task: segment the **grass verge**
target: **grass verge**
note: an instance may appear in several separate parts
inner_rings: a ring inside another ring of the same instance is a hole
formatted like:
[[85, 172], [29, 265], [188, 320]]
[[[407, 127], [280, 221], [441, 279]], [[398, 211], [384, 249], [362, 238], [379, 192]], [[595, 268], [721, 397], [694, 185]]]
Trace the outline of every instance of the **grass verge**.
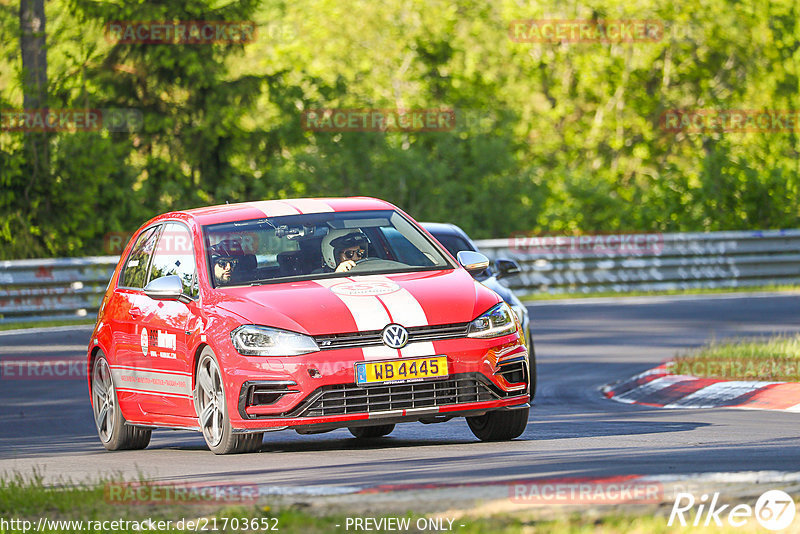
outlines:
[[732, 380], [781, 381], [792, 382], [800, 382], [800, 335], [782, 335], [764, 339], [745, 339], [722, 342], [713, 341], [698, 350], [678, 356], [670, 366], [670, 371], [675, 374], [683, 374], [706, 378]]
[[[672, 532], [663, 516], [646, 514], [622, 514], [612, 511], [605, 515], [571, 513], [559, 518], [538, 519], [513, 516], [508, 514], [481, 518], [446, 516], [424, 516], [412, 513], [384, 517], [379, 511], [360, 516], [378, 522], [368, 529], [352, 527], [356, 515], [349, 516], [345, 513], [315, 513], [305, 506], [295, 504], [272, 508], [264, 496], [249, 504], [231, 505], [209, 502], [198, 504], [170, 504], [155, 502], [123, 503], [110, 498], [109, 485], [127, 483], [111, 480], [92, 484], [45, 486], [41, 477], [35, 474], [27, 477], [16, 475], [0, 479], [0, 533], [25, 532], [50, 533], [107, 532], [129, 533], [152, 532], [247, 532], [320, 533], [357, 531], [396, 532], [429, 532], [445, 530], [461, 534], [542, 532], [546, 534], [568, 532], [578, 534], [585, 533]], [[380, 528], [382, 518], [391, 519], [388, 527]]]

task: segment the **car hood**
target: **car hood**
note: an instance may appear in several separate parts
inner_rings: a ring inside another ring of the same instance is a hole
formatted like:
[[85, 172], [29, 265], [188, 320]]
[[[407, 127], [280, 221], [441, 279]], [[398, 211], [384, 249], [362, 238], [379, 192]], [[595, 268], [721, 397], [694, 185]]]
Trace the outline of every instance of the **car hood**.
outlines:
[[509, 288], [503, 285], [498, 281], [496, 277], [492, 276], [481, 281], [481, 283], [498, 294], [501, 298], [509, 304], [514, 304], [511, 296], [512, 292]]
[[321, 278], [321, 279], [254, 286], [221, 288], [216, 290], [209, 303], [240, 316], [245, 323], [269, 326], [314, 335], [320, 335], [381, 329], [389, 323], [397, 323], [408, 327], [469, 322], [500, 301], [495, 293], [476, 281], [463, 269], [383, 275], [371, 275]]

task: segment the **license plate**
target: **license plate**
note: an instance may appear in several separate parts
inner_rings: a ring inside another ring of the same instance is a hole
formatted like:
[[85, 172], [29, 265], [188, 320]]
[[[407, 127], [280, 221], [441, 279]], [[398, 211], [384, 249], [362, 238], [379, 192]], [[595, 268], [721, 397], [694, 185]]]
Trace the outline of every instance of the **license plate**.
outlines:
[[370, 362], [357, 362], [355, 366], [357, 385], [361, 386], [420, 381], [424, 380], [446, 378], [448, 375], [447, 360], [446, 356], [436, 356], [432, 357]]

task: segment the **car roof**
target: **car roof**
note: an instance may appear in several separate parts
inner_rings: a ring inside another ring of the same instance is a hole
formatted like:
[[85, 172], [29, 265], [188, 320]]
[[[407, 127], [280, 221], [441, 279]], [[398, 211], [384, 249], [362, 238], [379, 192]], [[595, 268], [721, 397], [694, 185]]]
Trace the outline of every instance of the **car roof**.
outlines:
[[461, 228], [454, 224], [450, 223], [426, 222], [422, 222], [419, 224], [431, 233], [455, 235], [469, 239], [466, 233]]
[[432, 234], [457, 236], [462, 238], [472, 245], [473, 247], [477, 249], [474, 243], [468, 235], [461, 228], [454, 224], [450, 223], [439, 223], [423, 222], [419, 224]]
[[291, 215], [332, 212], [398, 209], [389, 202], [378, 199], [366, 197], [348, 197], [346, 198], [309, 198], [257, 201], [211, 206], [172, 212], [161, 217], [166, 217], [183, 215], [191, 218], [201, 225], [217, 224], [234, 221]]

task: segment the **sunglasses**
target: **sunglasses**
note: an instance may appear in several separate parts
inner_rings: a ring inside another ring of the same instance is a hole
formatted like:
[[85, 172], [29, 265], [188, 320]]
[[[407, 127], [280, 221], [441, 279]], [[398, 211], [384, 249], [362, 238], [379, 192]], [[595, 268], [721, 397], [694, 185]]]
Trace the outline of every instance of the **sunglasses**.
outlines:
[[366, 254], [366, 249], [359, 249], [357, 250], [346, 250], [342, 252], [345, 258], [349, 260], [354, 258], [356, 256], [360, 259], [364, 258]]
[[216, 260], [216, 265], [223, 269], [227, 269], [229, 265], [231, 269], [235, 268], [238, 264], [238, 260]]

